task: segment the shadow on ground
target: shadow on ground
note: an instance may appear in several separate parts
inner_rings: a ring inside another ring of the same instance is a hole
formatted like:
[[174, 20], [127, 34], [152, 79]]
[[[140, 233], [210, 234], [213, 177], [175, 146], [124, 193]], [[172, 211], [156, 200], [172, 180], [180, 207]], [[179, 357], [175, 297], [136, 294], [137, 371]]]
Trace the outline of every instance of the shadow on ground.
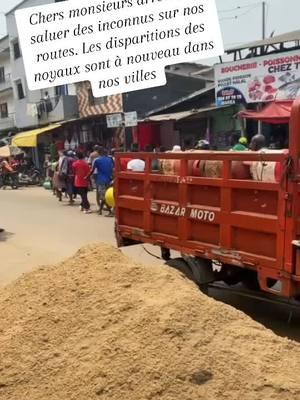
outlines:
[[211, 289], [209, 291], [209, 295], [217, 300], [224, 302], [242, 311], [258, 322], [262, 324], [269, 329], [270, 329], [278, 335], [284, 337], [300, 342], [300, 310], [290, 309], [288, 305], [272, 304], [263, 301], [247, 298], [226, 292], [218, 291]]
[[13, 236], [14, 236], [14, 233], [9, 232], [5, 231], [4, 232], [0, 232], [0, 242], [4, 242], [8, 240]]

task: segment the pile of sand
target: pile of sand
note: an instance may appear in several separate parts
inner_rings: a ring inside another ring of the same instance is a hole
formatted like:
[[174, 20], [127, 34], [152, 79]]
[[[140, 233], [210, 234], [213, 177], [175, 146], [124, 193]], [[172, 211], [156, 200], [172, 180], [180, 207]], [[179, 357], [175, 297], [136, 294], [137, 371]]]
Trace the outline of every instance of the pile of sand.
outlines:
[[238, 311], [202, 295], [195, 286], [178, 272], [167, 267], [147, 267], [136, 264], [112, 247], [100, 245], [83, 248], [72, 258], [57, 266], [42, 268], [24, 276], [0, 292], [0, 400], [92, 400], [96, 399], [141, 400], [148, 399], [173, 400], [255, 400], [300, 400], [300, 346], [294, 342], [280, 338]]

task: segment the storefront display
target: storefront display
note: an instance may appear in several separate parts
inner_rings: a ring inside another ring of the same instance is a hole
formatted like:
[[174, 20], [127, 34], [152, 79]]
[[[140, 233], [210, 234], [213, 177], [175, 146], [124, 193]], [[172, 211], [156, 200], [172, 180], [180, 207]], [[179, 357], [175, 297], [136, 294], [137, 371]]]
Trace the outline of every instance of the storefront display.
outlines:
[[262, 102], [267, 102], [277, 100], [293, 100], [300, 95], [300, 50], [295, 51], [273, 54], [267, 56], [251, 58], [231, 63], [220, 64], [215, 66], [216, 100], [217, 106], [221, 106], [233, 104], [242, 104]]

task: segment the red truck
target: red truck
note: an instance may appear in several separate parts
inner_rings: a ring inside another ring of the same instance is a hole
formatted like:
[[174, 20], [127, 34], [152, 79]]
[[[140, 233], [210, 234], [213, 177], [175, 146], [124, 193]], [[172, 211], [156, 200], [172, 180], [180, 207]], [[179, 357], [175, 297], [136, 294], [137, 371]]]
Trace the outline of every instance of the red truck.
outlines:
[[[290, 123], [289, 150], [275, 153], [263, 152], [218, 152], [210, 151], [195, 153], [191, 152], [175, 153], [138, 153], [138, 158], [145, 160], [145, 172], [131, 172], [122, 169], [122, 159], [137, 158], [137, 153], [116, 154], [116, 165], [115, 195], [116, 199], [116, 236], [119, 247], [142, 243], [154, 244], [162, 248], [162, 257], [172, 265], [182, 270], [200, 285], [218, 281], [223, 281], [231, 286], [242, 282], [247, 288], [254, 288], [289, 299], [296, 299], [300, 297], [300, 127], [300, 100], [296, 100], [293, 105]], [[206, 165], [217, 165], [219, 173], [214, 176], [204, 173]], [[153, 163], [158, 161], [169, 166], [164, 172], [153, 169]], [[274, 179], [263, 179], [264, 168], [274, 171]], [[179, 259], [170, 260], [170, 250], [176, 250], [183, 256]], [[255, 178], [248, 172], [254, 165], [261, 176]]]

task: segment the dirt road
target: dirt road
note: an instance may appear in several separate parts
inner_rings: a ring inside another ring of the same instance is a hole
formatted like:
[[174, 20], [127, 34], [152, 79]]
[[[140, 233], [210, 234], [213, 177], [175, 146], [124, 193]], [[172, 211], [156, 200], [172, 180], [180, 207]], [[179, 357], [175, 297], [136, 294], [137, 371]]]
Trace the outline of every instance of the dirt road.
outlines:
[[[56, 263], [71, 255], [85, 244], [99, 242], [115, 244], [114, 231], [114, 219], [103, 217], [96, 214], [84, 215], [79, 210], [79, 205], [71, 207], [65, 201], [59, 204], [49, 191], [39, 188], [22, 188], [16, 191], [6, 190], [0, 190], [0, 227], [5, 228], [6, 232], [0, 235], [0, 250], [1, 254], [0, 273], [0, 286], [7, 283], [36, 266]], [[125, 251], [129, 254], [143, 260], [153, 262], [152, 257], [148, 256], [140, 246]], [[96, 194], [90, 193], [91, 201]]]
[[[84, 215], [80, 212], [78, 206], [70, 207], [66, 202], [59, 204], [49, 191], [39, 188], [27, 188], [16, 191], [0, 191], [0, 227], [6, 228], [6, 234], [0, 234], [0, 286], [9, 282], [37, 266], [52, 264], [72, 255], [80, 247], [89, 243], [104, 242], [115, 245], [114, 230], [114, 219], [102, 217], [96, 214]], [[211, 291], [211, 295], [242, 310], [280, 335], [287, 336], [300, 341], [300, 313], [294, 313], [292, 321], [288, 325], [289, 311], [284, 308], [263, 303], [258, 301], [246, 299], [226, 293], [215, 293]], [[135, 259], [146, 263], [162, 262], [148, 255], [141, 246], [135, 246], [122, 250]], [[158, 255], [160, 251], [150, 246], [145, 246], [149, 251]], [[90, 193], [90, 198], [94, 199], [94, 194]]]

